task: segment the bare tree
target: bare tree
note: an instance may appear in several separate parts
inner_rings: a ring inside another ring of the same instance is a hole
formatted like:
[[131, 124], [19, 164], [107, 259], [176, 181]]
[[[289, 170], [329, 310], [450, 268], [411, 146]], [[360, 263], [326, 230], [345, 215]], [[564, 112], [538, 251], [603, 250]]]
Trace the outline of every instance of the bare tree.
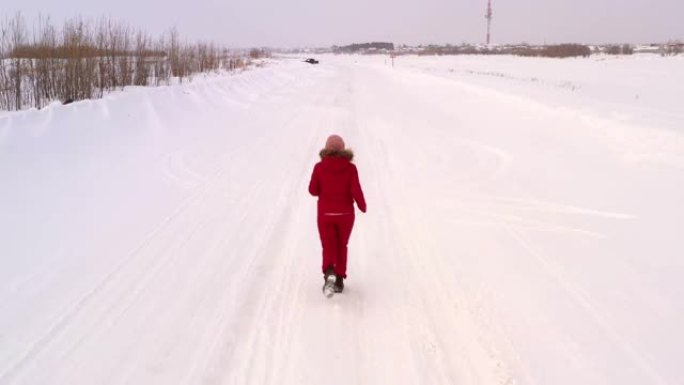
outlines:
[[40, 18], [38, 23], [39, 27], [38, 37], [34, 36], [34, 45], [38, 50], [38, 54], [36, 58], [36, 82], [37, 88], [35, 91], [35, 107], [40, 108], [58, 95], [59, 62], [56, 56], [57, 38], [55, 29], [52, 25], [49, 18], [44, 19]]
[[26, 30], [24, 21], [21, 13], [17, 13], [14, 18], [10, 22], [10, 50], [12, 57], [11, 65], [12, 65], [10, 74], [13, 79], [14, 95], [14, 108], [18, 110], [22, 108], [22, 82], [24, 74], [22, 59], [15, 51], [26, 43]]
[[124, 86], [133, 84], [133, 72], [130, 58], [131, 46], [131, 36], [130, 27], [127, 25], [122, 25], [117, 27], [117, 33], [120, 45], [117, 53], [118, 61], [118, 73], [119, 77], [117, 82], [122, 89]]
[[146, 59], [149, 54], [148, 50], [149, 42], [149, 38], [145, 32], [138, 31], [136, 38], [135, 61], [135, 67], [133, 84], [140, 86], [147, 86], [148, 84], [150, 73], [149, 68], [146, 62]]
[[155, 51], [163, 54], [160, 60], [155, 60], [154, 69], [154, 73], [155, 85], [159, 86], [163, 84], [169, 84], [170, 69], [169, 60], [168, 49], [166, 43], [165, 37], [161, 36], [157, 44]]
[[182, 81], [184, 74], [181, 61], [181, 50], [179, 38], [177, 28], [173, 27], [169, 33], [169, 43], [167, 55], [169, 62], [171, 72], [172, 76], [177, 77]]
[[5, 64], [8, 50], [8, 29], [7, 20], [0, 20], [0, 109], [5, 108], [9, 109], [10, 103], [10, 78]]

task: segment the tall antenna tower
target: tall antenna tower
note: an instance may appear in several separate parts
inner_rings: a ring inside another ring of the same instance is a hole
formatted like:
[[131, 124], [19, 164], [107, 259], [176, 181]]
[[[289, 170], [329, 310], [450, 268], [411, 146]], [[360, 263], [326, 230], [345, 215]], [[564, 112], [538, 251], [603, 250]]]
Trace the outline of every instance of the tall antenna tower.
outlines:
[[490, 43], [490, 35], [492, 16], [493, 14], [491, 4], [491, 0], [488, 0], [488, 4], [487, 9], [485, 16], [485, 17], [487, 21], [487, 29], [486, 44], [489, 45]]

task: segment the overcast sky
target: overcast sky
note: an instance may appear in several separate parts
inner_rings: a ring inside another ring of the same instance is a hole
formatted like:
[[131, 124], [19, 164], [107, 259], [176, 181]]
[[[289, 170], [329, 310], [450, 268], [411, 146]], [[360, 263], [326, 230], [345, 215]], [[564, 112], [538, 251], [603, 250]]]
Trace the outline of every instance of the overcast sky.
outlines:
[[[1, 0], [0, 17], [6, 17], [20, 10], [29, 23], [40, 13], [50, 16], [56, 22], [78, 15], [88, 18], [106, 15], [157, 35], [175, 25], [183, 37], [191, 40], [204, 39], [234, 47], [269, 46], [273, 47], [326, 46], [372, 41], [386, 41], [410, 44], [483, 43], [486, 31], [485, 0], [110, 0]], [[492, 43], [541, 43], [576, 42], [583, 43], [658, 42], [684, 38], [684, 0], [493, 0]]]

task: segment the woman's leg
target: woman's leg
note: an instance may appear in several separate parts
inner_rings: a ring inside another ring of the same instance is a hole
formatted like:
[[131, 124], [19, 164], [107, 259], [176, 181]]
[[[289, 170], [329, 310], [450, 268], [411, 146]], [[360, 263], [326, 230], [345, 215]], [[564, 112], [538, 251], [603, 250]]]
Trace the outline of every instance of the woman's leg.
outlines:
[[348, 243], [353, 228], [355, 216], [352, 214], [350, 215], [343, 215], [337, 216], [335, 221], [337, 226], [337, 244], [336, 261], [334, 267], [336, 275], [345, 278], [347, 277], [346, 273], [347, 269], [347, 257]]
[[338, 258], [339, 249], [338, 244], [338, 232], [336, 224], [331, 218], [330, 216], [319, 216], [317, 221], [319, 234], [322, 247], [322, 271], [324, 275], [329, 267], [334, 267]]

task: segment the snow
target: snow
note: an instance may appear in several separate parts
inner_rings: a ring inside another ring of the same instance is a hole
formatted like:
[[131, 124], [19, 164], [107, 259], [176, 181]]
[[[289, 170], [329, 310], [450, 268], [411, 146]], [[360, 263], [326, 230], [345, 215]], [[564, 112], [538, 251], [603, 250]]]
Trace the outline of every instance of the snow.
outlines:
[[[323, 56], [316, 67], [286, 56], [270, 65], [231, 76], [214, 76], [191, 83], [157, 88], [132, 88], [95, 100], [0, 115], [0, 384], [376, 384], [678, 384], [684, 382], [680, 358], [684, 353], [681, 236], [684, 220], [683, 58], [637, 55], [560, 60], [507, 57], [397, 57], [393, 69], [385, 57]], [[354, 150], [369, 213], [358, 213], [350, 244], [349, 278], [344, 292], [327, 300], [321, 293], [320, 250], [315, 221], [315, 199], [307, 194], [308, 179], [320, 148], [329, 133], [340, 133]]]

